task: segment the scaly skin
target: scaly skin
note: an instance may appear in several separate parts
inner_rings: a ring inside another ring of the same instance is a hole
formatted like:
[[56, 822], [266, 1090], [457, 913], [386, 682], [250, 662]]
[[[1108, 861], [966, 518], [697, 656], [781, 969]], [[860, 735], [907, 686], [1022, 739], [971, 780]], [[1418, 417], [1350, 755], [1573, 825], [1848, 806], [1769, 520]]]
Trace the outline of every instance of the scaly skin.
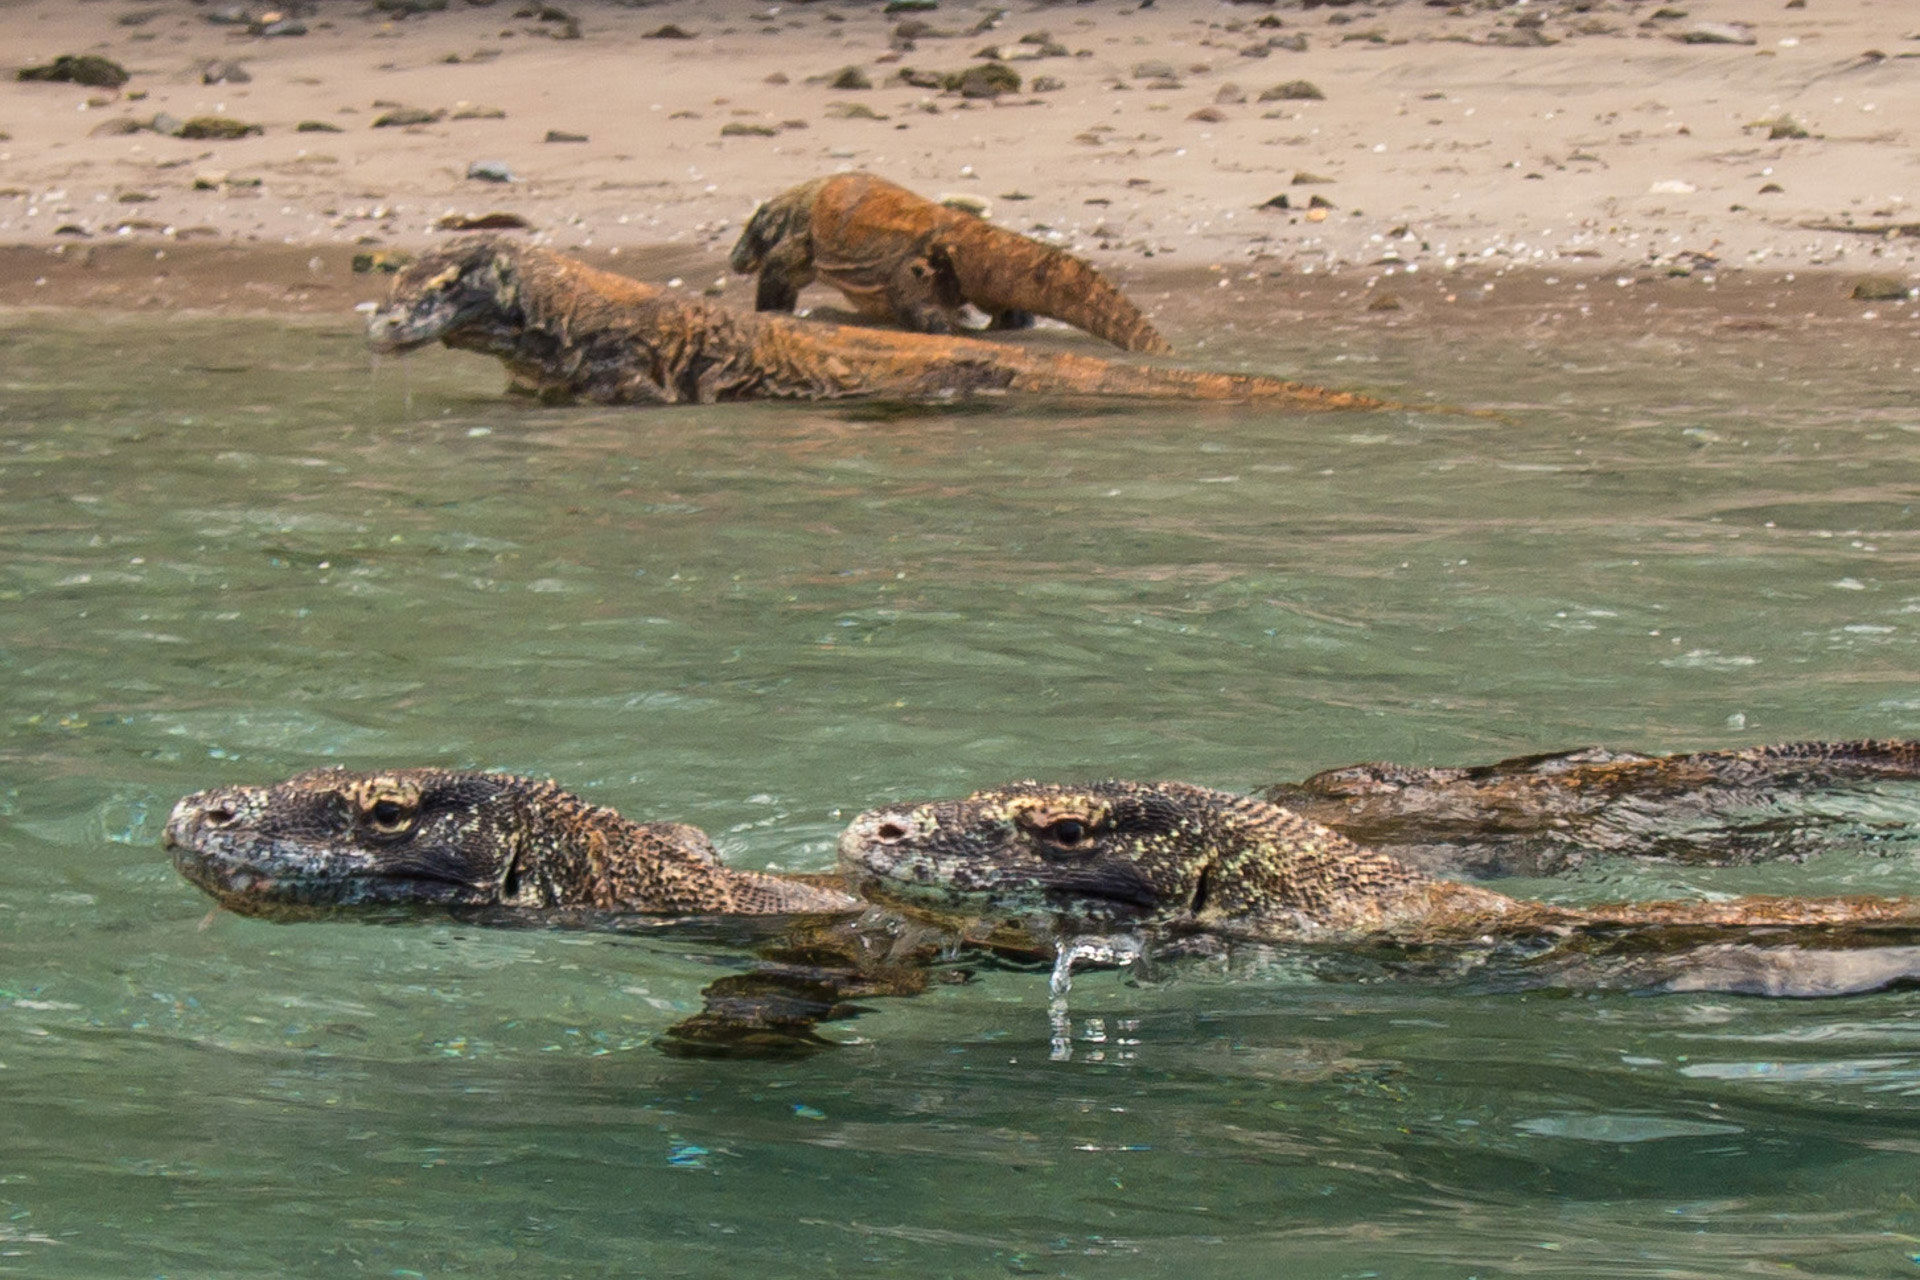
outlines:
[[729, 262], [738, 274], [758, 274], [757, 310], [793, 311], [800, 290], [817, 278], [841, 291], [858, 312], [920, 332], [944, 334], [961, 331], [960, 307], [968, 302], [990, 316], [990, 329], [1026, 328], [1035, 314], [1061, 320], [1129, 351], [1164, 354], [1172, 349], [1140, 311], [1090, 265], [1063, 251], [995, 225], [978, 216], [931, 201], [893, 183], [867, 174], [849, 173], [809, 181], [777, 195], [756, 209], [733, 250]]
[[856, 888], [870, 900], [934, 919], [1039, 924], [1065, 935], [1146, 932], [1160, 937], [1198, 934], [1263, 942], [1382, 942], [1411, 945], [1505, 941], [1537, 946], [1574, 937], [1656, 929], [1715, 932], [1792, 928], [1920, 928], [1920, 900], [1875, 898], [1809, 899], [1752, 897], [1716, 902], [1646, 902], [1575, 908], [1524, 900], [1425, 874], [1388, 855], [1360, 847], [1332, 830], [1269, 802], [1180, 783], [1105, 782], [1078, 787], [1022, 782], [952, 801], [876, 810], [858, 817], [841, 838], [841, 860]]
[[701, 830], [680, 823], [635, 823], [564, 791], [556, 783], [499, 773], [416, 768], [370, 773], [321, 768], [274, 785], [222, 787], [187, 796], [174, 809], [163, 836], [181, 873], [228, 908], [243, 914], [281, 916], [327, 909], [387, 906], [585, 908], [628, 913], [752, 915], [857, 911], [858, 901], [827, 885], [726, 868]]
[[369, 321], [369, 345], [378, 352], [405, 352], [434, 341], [499, 357], [508, 366], [515, 387], [554, 402], [584, 399], [601, 403], [705, 403], [764, 398], [826, 399], [877, 395], [920, 398], [997, 391], [1257, 402], [1296, 411], [1390, 408], [1386, 401], [1272, 378], [1124, 365], [1081, 355], [1039, 353], [973, 339], [898, 333], [801, 321], [781, 316], [749, 316], [600, 270], [550, 251], [477, 237], [423, 257], [396, 276], [389, 303]]
[[1262, 795], [1372, 848], [1388, 850], [1429, 870], [1491, 874], [1543, 874], [1567, 868], [1592, 852], [1652, 856], [1705, 864], [1750, 861], [1773, 853], [1803, 853], [1835, 819], [1818, 813], [1793, 813], [1782, 806], [1791, 798], [1875, 781], [1920, 779], [1920, 740], [1801, 742], [1654, 757], [1600, 748], [1522, 757], [1470, 768], [1416, 768], [1369, 762], [1321, 772], [1297, 784], [1277, 784]]

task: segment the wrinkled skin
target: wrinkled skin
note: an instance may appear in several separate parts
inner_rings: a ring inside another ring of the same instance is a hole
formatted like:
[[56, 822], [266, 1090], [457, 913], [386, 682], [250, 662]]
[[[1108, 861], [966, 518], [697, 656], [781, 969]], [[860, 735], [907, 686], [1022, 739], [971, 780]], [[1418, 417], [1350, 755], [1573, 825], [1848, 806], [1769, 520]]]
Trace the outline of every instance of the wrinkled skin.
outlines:
[[389, 906], [424, 907], [590, 908], [613, 912], [747, 915], [858, 910], [859, 903], [831, 886], [726, 868], [702, 831], [680, 823], [632, 823], [611, 810], [586, 803], [550, 782], [504, 774], [419, 768], [367, 773], [322, 768], [271, 786], [224, 786], [186, 797], [175, 806], [163, 838], [180, 873], [227, 907], [242, 914], [283, 915], [321, 910]]
[[922, 333], [962, 332], [961, 307], [968, 302], [989, 316], [989, 328], [1003, 330], [1030, 327], [1036, 314], [1061, 320], [1129, 351], [1164, 354], [1172, 349], [1140, 311], [1091, 266], [1074, 256], [868, 174], [852, 173], [807, 181], [776, 196], [757, 208], [730, 254], [730, 266], [740, 274], [758, 274], [756, 308], [762, 311], [793, 311], [801, 289], [817, 278], [841, 291], [857, 311]]
[[[1180, 783], [1104, 782], [1075, 787], [1022, 781], [959, 800], [882, 808], [857, 817], [840, 839], [841, 860], [851, 883], [870, 900], [961, 928], [1028, 926], [1058, 938], [1132, 933], [1160, 940], [1200, 937], [1259, 943], [1418, 948], [1504, 948], [1575, 982], [1602, 977], [1591, 957], [1610, 953], [1615, 971], [1675, 990], [1710, 979], [1720, 989], [1772, 994], [1835, 994], [1920, 976], [1920, 948], [1888, 948], [1880, 960], [1807, 970], [1793, 948], [1774, 949], [1756, 961], [1743, 949], [1756, 940], [1818, 939], [1823, 965], [1839, 951], [1920, 936], [1920, 901], [1903, 898], [1744, 898], [1716, 901], [1622, 903], [1576, 908], [1518, 899], [1423, 873], [1268, 802]], [[1619, 957], [1686, 947], [1698, 963], [1620, 966]], [[1702, 961], [1717, 946], [1724, 954], [1717, 968]]]
[[1034, 352], [985, 341], [822, 324], [781, 316], [739, 315], [715, 304], [605, 272], [557, 253], [479, 236], [424, 256], [396, 275], [389, 300], [369, 321], [369, 344], [376, 352], [403, 353], [435, 341], [497, 357], [508, 367], [514, 388], [552, 402], [679, 404], [777, 398], [816, 400], [866, 396], [933, 398], [1008, 391], [1193, 400], [1249, 401], [1294, 411], [1390, 408], [1369, 397], [1265, 377], [1127, 365], [1075, 354]]

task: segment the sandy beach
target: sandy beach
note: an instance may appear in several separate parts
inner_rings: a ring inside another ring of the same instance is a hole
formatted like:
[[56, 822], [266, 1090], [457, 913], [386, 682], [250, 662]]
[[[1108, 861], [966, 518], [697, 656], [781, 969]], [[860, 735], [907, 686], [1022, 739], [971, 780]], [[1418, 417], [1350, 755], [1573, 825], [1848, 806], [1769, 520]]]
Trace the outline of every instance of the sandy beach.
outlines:
[[[1488, 294], [1553, 308], [1644, 309], [1648, 296], [1728, 314], [1789, 307], [1844, 323], [1912, 325], [1920, 276], [1920, 13], [1903, 0], [1484, 3], [1243, 3], [1065, 4], [697, 3], [329, 3], [247, 6], [167, 0], [22, 0], [0, 9], [14, 70], [95, 54], [125, 68], [119, 87], [4, 78], [0, 98], [0, 304], [332, 311], [380, 294], [378, 278], [351, 273], [354, 254], [415, 250], [445, 237], [447, 220], [502, 212], [526, 220], [531, 240], [746, 303], [751, 291], [726, 274], [725, 253], [758, 200], [819, 173], [865, 168], [934, 196], [976, 196], [999, 222], [1079, 251], [1130, 289], [1178, 335], [1201, 332], [1220, 292], [1305, 313], [1372, 308], [1437, 317]], [[1020, 89], [972, 98], [943, 83], [991, 60], [1017, 73]], [[175, 136], [205, 116], [229, 121], [236, 138]], [[831, 305], [835, 296], [816, 286], [802, 304]]]

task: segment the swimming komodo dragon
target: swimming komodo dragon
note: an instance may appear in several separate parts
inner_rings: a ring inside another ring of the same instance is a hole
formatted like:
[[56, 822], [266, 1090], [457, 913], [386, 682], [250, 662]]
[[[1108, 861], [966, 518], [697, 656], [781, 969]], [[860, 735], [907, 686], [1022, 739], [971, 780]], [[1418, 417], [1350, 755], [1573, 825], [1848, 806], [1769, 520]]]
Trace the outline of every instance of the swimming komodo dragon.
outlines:
[[682, 823], [636, 823], [541, 780], [501, 773], [418, 768], [366, 773], [330, 768], [306, 772], [273, 786], [228, 786], [189, 795], [175, 806], [163, 837], [181, 874], [233, 911], [253, 915], [290, 915], [326, 909], [390, 906], [587, 908], [610, 912], [678, 915], [843, 913], [860, 910], [860, 902], [827, 884], [725, 867], [704, 832]]
[[992, 330], [1030, 327], [1036, 314], [1060, 320], [1132, 352], [1165, 353], [1172, 349], [1138, 309], [1090, 265], [1069, 253], [996, 225], [975, 214], [926, 199], [899, 185], [861, 172], [818, 178], [791, 188], [757, 207], [732, 251], [729, 263], [738, 274], [758, 274], [756, 310], [792, 312], [801, 289], [818, 278], [840, 291], [858, 312], [920, 332], [941, 334], [961, 332], [960, 308], [968, 302], [988, 315]]
[[[1693, 943], [1807, 934], [1855, 941], [1920, 935], [1920, 899], [1744, 897], [1721, 901], [1630, 902], [1578, 908], [1518, 899], [1477, 886], [1430, 876], [1268, 801], [1187, 784], [1112, 781], [1081, 786], [1019, 782], [960, 800], [883, 808], [860, 815], [840, 838], [841, 859], [853, 886], [871, 901], [942, 921], [1026, 924], [1059, 937], [1143, 933], [1160, 940], [1201, 935], [1227, 941], [1416, 947], [1508, 945], [1527, 955], [1661, 933]], [[1901, 977], [1913, 977], [1920, 953], [1898, 947]]]
[[1262, 796], [1355, 840], [1441, 874], [1549, 874], [1574, 866], [1591, 853], [1650, 856], [1697, 864], [1722, 864], [1809, 853], [1834, 832], [1885, 838], [1911, 834], [1907, 828], [1885, 823], [1872, 826], [1813, 802], [1828, 793], [1890, 781], [1920, 780], [1920, 740], [1803, 741], [1659, 756], [1598, 748], [1517, 757], [1481, 766], [1420, 768], [1380, 763], [1348, 765], [1265, 790]]
[[1394, 408], [1371, 397], [1267, 377], [1133, 366], [1077, 354], [1033, 352], [977, 339], [891, 332], [729, 311], [724, 307], [597, 269], [557, 253], [482, 236], [418, 258], [396, 276], [390, 299], [369, 321], [369, 344], [378, 352], [406, 352], [434, 341], [499, 357], [508, 366], [515, 388], [555, 402], [678, 404], [770, 398], [827, 399], [864, 396], [931, 397], [997, 391], [1257, 402], [1294, 411]]

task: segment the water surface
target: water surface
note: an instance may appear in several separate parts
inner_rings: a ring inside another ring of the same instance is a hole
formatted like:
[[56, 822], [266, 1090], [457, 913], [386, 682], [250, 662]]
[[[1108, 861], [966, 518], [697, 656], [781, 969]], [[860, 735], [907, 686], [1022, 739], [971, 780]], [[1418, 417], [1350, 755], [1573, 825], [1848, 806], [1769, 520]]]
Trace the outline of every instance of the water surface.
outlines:
[[[1020, 777], [1167, 776], [1244, 789], [1364, 758], [1458, 764], [1590, 742], [1669, 751], [1802, 737], [1920, 736], [1920, 419], [1911, 346], [1870, 333], [1807, 346], [1794, 333], [1272, 334], [1212, 344], [1205, 358], [1509, 413], [1510, 424], [1427, 411], [1293, 418], [1242, 408], [988, 402], [954, 408], [746, 406], [668, 411], [533, 408], [504, 401], [491, 364], [441, 351], [372, 368], [347, 324], [11, 313], [0, 334], [0, 1273], [40, 1276], [519, 1275], [1697, 1276], [1910, 1274], [1920, 1253], [1920, 1003], [1906, 990], [1830, 1001], [1547, 993], [1189, 972], [1142, 986], [1103, 972], [1076, 978], [1071, 1061], [1049, 1061], [1045, 970], [997, 969], [827, 1029], [845, 1047], [796, 1063], [696, 1062], [665, 1056], [656, 1041], [740, 955], [703, 942], [422, 925], [274, 924], [218, 914], [168, 867], [156, 839], [178, 794], [328, 763], [480, 765], [544, 773], [631, 815], [699, 823], [737, 866], [820, 869], [853, 811]], [[1570, 879], [1519, 886], [1567, 898], [1703, 892], [1920, 892], [1912, 851], [1863, 839], [1812, 860], [1736, 870], [1591, 863]], [[1869, 817], [1913, 821], [1912, 789], [1861, 797]]]

